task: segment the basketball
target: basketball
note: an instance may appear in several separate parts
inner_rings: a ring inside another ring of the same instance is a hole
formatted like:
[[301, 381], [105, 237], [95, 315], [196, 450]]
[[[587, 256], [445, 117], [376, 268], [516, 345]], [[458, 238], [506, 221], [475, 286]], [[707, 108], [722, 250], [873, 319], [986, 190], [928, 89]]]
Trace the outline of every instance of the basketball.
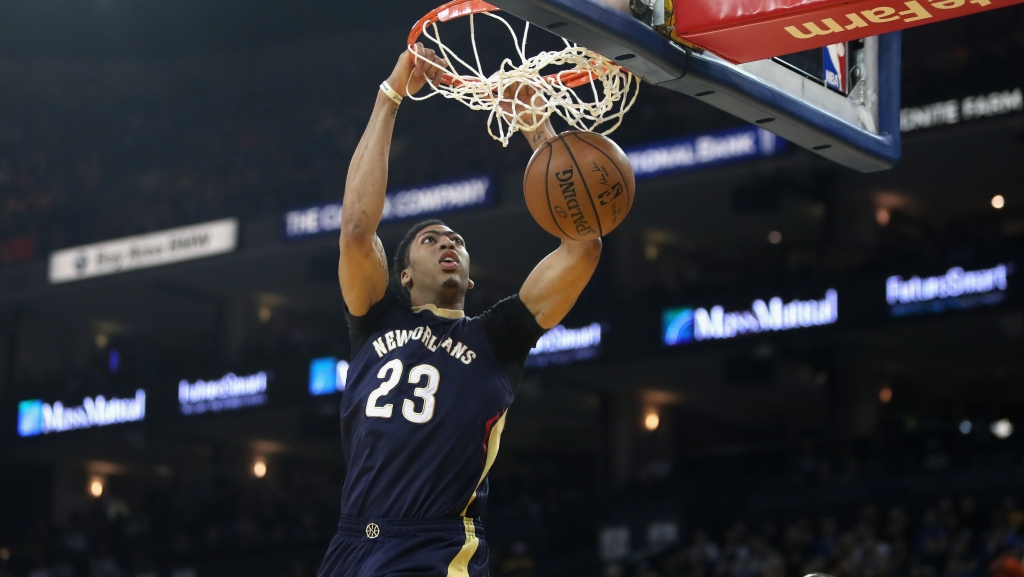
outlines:
[[571, 240], [587, 240], [602, 237], [616, 228], [624, 219], [632, 206], [635, 192], [634, 172], [626, 155], [613, 141], [597, 133], [581, 131], [566, 131], [552, 138], [536, 149], [527, 167], [524, 178], [524, 193], [527, 206], [532, 216], [543, 229], [554, 236]]

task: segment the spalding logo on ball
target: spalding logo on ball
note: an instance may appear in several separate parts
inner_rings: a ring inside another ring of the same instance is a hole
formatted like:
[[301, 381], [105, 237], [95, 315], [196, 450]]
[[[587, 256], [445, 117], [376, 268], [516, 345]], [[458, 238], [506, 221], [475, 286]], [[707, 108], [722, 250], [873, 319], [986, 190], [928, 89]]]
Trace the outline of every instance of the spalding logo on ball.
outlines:
[[524, 193], [528, 209], [535, 220], [550, 234], [572, 240], [590, 240], [606, 235], [620, 224], [632, 206], [635, 193], [635, 179], [629, 160], [620, 148], [610, 139], [592, 132], [568, 131], [551, 138], [535, 151], [526, 169], [524, 180]]

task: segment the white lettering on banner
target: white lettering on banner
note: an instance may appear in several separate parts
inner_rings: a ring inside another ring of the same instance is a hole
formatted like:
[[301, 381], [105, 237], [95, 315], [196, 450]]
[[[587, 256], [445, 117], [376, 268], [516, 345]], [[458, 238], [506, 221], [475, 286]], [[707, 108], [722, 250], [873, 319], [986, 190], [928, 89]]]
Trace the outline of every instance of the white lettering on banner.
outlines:
[[967, 271], [959, 267], [950, 268], [945, 275], [922, 278], [917, 276], [905, 280], [899, 276], [890, 276], [886, 282], [886, 298], [889, 305], [914, 303], [964, 295], [986, 293], [995, 290], [1005, 291], [1008, 286], [1007, 278], [1008, 268], [1006, 264], [1001, 264], [993, 268], [973, 271]]
[[628, 150], [626, 152], [637, 178], [673, 171], [677, 171], [727, 161], [774, 155], [784, 149], [782, 141], [775, 135], [760, 128], [749, 127], [738, 130], [732, 130], [696, 137], [690, 137]]
[[969, 96], [959, 100], [949, 100], [916, 107], [903, 108], [900, 115], [901, 131], [905, 132], [945, 125], [953, 125], [965, 121], [1001, 115], [1024, 110], [1024, 91], [1020, 88], [994, 92], [986, 95]]
[[584, 349], [599, 346], [601, 342], [601, 324], [593, 323], [585, 327], [574, 329], [566, 329], [563, 325], [558, 325], [551, 329], [540, 338], [535, 347], [530, 350], [529, 355], [539, 355], [564, 351]]
[[120, 398], [112, 397], [108, 399], [101, 395], [93, 398], [87, 396], [80, 406], [65, 406], [61, 401], [41, 404], [41, 428], [37, 431], [44, 434], [97, 427], [144, 420], [146, 395], [145, 390], [139, 389], [133, 398]]
[[[489, 204], [491, 200], [491, 178], [485, 176], [398, 191], [386, 195], [384, 208], [381, 220], [385, 221], [431, 214]], [[341, 228], [342, 203], [333, 203], [321, 206], [290, 211], [285, 214], [285, 237], [292, 238], [337, 231]]]
[[49, 267], [49, 281], [55, 284], [196, 259], [234, 251], [237, 245], [238, 225], [236, 218], [210, 222], [59, 250], [51, 253]]
[[179, 383], [179, 403], [183, 414], [197, 414], [207, 412], [214, 412], [266, 404], [267, 374], [261, 371], [253, 375], [237, 376], [230, 372], [219, 379], [210, 381], [198, 380], [192, 383], [182, 379]]
[[756, 300], [749, 311], [726, 312], [722, 306], [715, 306], [708, 310], [700, 307], [694, 311], [694, 339], [699, 341], [730, 338], [738, 335], [786, 330], [832, 324], [838, 320], [838, 295], [836, 290], [828, 289], [823, 300], [794, 300], [785, 304], [780, 297], [775, 297], [766, 302], [762, 300]]

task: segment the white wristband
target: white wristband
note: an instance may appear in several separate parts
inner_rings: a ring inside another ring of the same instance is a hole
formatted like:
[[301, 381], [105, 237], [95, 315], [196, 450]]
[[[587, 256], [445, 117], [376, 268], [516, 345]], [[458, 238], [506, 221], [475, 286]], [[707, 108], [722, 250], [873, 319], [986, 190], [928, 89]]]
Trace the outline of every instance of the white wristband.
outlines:
[[396, 92], [388, 83], [385, 79], [380, 86], [380, 90], [389, 98], [397, 104], [399, 105], [403, 102], [403, 97]]

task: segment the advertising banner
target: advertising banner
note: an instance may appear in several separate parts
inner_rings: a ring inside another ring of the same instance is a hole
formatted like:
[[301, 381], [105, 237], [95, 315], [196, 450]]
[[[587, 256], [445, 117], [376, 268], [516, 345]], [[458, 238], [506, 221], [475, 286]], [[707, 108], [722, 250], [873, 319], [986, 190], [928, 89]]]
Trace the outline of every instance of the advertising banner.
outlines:
[[[397, 190], [386, 194], [384, 209], [381, 222], [417, 217], [433, 216], [471, 208], [476, 208], [491, 205], [494, 200], [492, 180], [489, 176], [475, 176], [456, 180]], [[340, 201], [287, 212], [284, 216], [284, 237], [288, 239], [301, 238], [340, 231], [342, 205]]]
[[238, 221], [233, 218], [193, 225], [59, 250], [51, 253], [49, 265], [49, 281], [53, 284], [62, 283], [181, 262], [230, 252], [236, 250], [238, 239]]
[[140, 421], [145, 420], [146, 410], [146, 392], [142, 389], [138, 389], [133, 397], [126, 398], [108, 397], [101, 395], [85, 398], [77, 405], [66, 405], [61, 401], [48, 403], [38, 399], [21, 401], [18, 406], [18, 421], [17, 428], [19, 437], [26, 437]]
[[264, 405], [268, 402], [267, 394], [268, 376], [266, 372], [261, 371], [254, 374], [239, 376], [229, 372], [219, 379], [212, 380], [180, 381], [178, 387], [178, 398], [181, 414], [186, 415], [206, 414]]
[[346, 385], [349, 363], [344, 360], [339, 360], [335, 357], [321, 357], [310, 362], [308, 391], [311, 396], [320, 396], [344, 391]]
[[562, 365], [590, 359], [597, 357], [600, 352], [602, 333], [602, 325], [596, 322], [583, 327], [575, 328], [567, 328], [562, 325], [557, 325], [544, 334], [538, 341], [534, 348], [530, 350], [525, 365], [527, 367], [541, 367], [554, 364]]
[[901, 108], [900, 117], [901, 131], [905, 133], [934, 127], [959, 124], [963, 122], [977, 120], [1019, 112], [1024, 112], [1024, 91], [1019, 87], [1017, 88], [937, 102], [916, 106]]
[[963, 310], [996, 305], [1006, 301], [1009, 287], [1009, 275], [1014, 272], [1014, 264], [1006, 263], [989, 268], [966, 271], [963, 267], [952, 267], [943, 274], [923, 277], [915, 275], [908, 278], [896, 275], [887, 278], [885, 295], [891, 317], [900, 317], [924, 314], [938, 314], [952, 310]]
[[786, 141], [772, 133], [757, 127], [746, 126], [703, 135], [677, 138], [625, 149], [637, 179], [647, 178], [738, 161], [778, 155], [786, 150]]
[[744, 335], [798, 329], [833, 324], [838, 321], [838, 290], [826, 289], [822, 299], [794, 299], [787, 302], [781, 297], [776, 296], [768, 299], [756, 299], [747, 310], [727, 311], [721, 304], [707, 308], [694, 308], [688, 307], [665, 310], [662, 315], [662, 342], [667, 346], [682, 345], [698, 341], [729, 339]]

